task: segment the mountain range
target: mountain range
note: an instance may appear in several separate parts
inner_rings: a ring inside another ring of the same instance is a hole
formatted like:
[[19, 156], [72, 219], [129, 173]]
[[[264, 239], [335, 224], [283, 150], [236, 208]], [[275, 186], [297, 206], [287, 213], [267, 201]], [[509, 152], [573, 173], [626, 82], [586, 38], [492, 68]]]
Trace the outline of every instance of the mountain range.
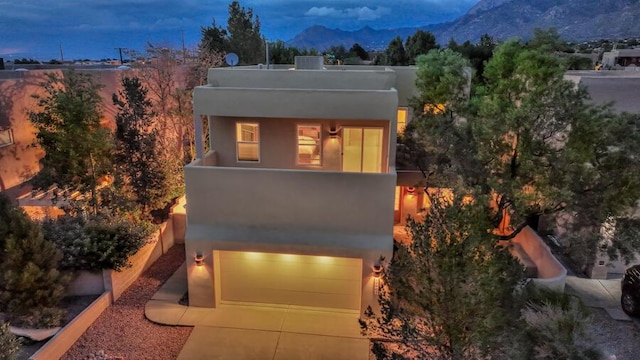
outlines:
[[317, 26], [308, 28], [286, 43], [291, 46], [311, 48], [323, 50], [333, 45], [343, 45], [348, 48], [356, 42], [368, 50], [380, 50], [385, 48], [391, 39], [397, 36], [405, 39], [419, 29], [431, 31], [439, 43], [445, 44], [451, 39], [461, 42], [468, 40], [475, 42], [485, 33], [497, 39], [503, 40], [513, 37], [530, 38], [535, 28], [556, 28], [561, 37], [567, 40], [578, 41], [600, 39], [610, 39], [640, 36], [640, 0], [481, 0], [465, 14], [452, 22], [437, 24], [432, 24], [414, 28], [378, 29], [367, 27], [354, 31], [348, 31]]

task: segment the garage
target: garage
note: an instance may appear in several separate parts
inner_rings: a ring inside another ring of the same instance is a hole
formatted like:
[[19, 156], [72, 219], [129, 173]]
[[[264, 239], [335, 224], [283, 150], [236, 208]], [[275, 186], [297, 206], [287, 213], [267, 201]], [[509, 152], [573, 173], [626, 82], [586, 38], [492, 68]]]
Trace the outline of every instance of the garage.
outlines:
[[360, 310], [362, 269], [362, 260], [350, 258], [249, 252], [213, 251], [218, 264], [216, 279], [219, 283], [220, 299], [222, 303], [255, 303], [289, 305], [356, 310]]

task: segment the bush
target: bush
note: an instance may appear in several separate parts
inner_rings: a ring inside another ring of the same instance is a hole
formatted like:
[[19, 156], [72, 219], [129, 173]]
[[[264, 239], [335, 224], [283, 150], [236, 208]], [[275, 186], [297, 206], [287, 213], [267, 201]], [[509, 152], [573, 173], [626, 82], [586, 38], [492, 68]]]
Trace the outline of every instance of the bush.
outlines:
[[20, 352], [21, 348], [20, 342], [18, 338], [9, 331], [9, 324], [0, 321], [0, 360], [12, 360], [17, 359], [18, 353]]
[[43, 225], [45, 237], [56, 244], [63, 254], [61, 265], [62, 269], [77, 270], [100, 271], [104, 269], [112, 269], [118, 271], [130, 266], [128, 259], [147, 243], [149, 237], [155, 229], [151, 223], [100, 215], [87, 218], [79, 216], [66, 216], [56, 220], [48, 220]]
[[[67, 275], [60, 272], [58, 268], [62, 255], [55, 245], [44, 238], [40, 227], [37, 223], [32, 222], [22, 210], [14, 206], [5, 198], [0, 196], [0, 229], [4, 229], [0, 235], [3, 239], [0, 255], [0, 311], [8, 314], [14, 323], [21, 323], [21, 318], [31, 315], [35, 309], [50, 308], [56, 308], [64, 296], [69, 279]], [[40, 320], [34, 319], [34, 325], [58, 325], [47, 320], [47, 324], [43, 324]]]
[[562, 359], [602, 359], [602, 354], [593, 344], [592, 340], [588, 333], [588, 328], [591, 323], [591, 317], [587, 309], [578, 298], [566, 294], [542, 292], [527, 305], [521, 312], [521, 318], [524, 322], [524, 331], [521, 338], [523, 346], [519, 350], [521, 358], [541, 360]]

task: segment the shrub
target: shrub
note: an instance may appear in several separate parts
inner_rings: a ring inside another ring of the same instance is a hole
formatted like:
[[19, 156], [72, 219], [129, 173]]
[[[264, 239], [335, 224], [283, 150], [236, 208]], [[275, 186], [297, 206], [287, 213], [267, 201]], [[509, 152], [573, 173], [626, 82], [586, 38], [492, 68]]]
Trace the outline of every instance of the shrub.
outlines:
[[587, 329], [591, 323], [591, 317], [587, 309], [578, 298], [564, 294], [555, 294], [543, 292], [540, 296], [532, 300], [521, 312], [521, 318], [524, 323], [524, 331], [521, 338], [523, 346], [519, 350], [521, 358], [541, 360], [564, 359], [602, 359], [602, 354], [594, 345]]
[[12, 360], [17, 359], [18, 354], [20, 351], [21, 347], [19, 339], [9, 331], [9, 324], [0, 321], [0, 360]]
[[[5, 231], [0, 235], [3, 239], [0, 255], [0, 311], [8, 314], [14, 323], [20, 323], [22, 318], [28, 316], [38, 309], [47, 308], [56, 308], [64, 296], [69, 279], [67, 275], [60, 272], [58, 268], [62, 255], [55, 245], [44, 238], [39, 224], [32, 222], [22, 210], [12, 205], [6, 198], [0, 197], [0, 212], [4, 216], [0, 217], [0, 223], [12, 224], [8, 227], [0, 226]], [[36, 318], [33, 325], [59, 325], [57, 324], [43, 324]]]
[[61, 266], [63, 269], [97, 271], [104, 269], [112, 269], [118, 271], [129, 266], [128, 259], [140, 249], [145, 244], [155, 228], [150, 223], [109, 216], [99, 215], [86, 218], [79, 216], [66, 216], [56, 220], [48, 220], [43, 225], [45, 237], [57, 244], [63, 255]]

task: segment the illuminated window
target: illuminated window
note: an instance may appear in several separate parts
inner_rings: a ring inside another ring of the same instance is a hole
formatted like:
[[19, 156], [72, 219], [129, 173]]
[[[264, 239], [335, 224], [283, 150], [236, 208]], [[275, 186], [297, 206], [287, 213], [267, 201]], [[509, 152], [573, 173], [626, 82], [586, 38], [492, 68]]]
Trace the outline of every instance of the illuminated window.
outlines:
[[255, 123], [236, 123], [237, 156], [237, 161], [259, 162], [259, 124]]
[[382, 158], [383, 132], [383, 128], [343, 128], [343, 148], [342, 165], [343, 171], [350, 172], [382, 173]]
[[400, 107], [397, 112], [397, 133], [401, 135], [404, 131], [406, 126], [407, 120], [408, 109]]
[[302, 165], [321, 165], [321, 125], [297, 125], [297, 164]]
[[0, 147], [8, 146], [14, 144], [12, 131], [11, 129], [7, 129], [5, 130], [0, 130]]

